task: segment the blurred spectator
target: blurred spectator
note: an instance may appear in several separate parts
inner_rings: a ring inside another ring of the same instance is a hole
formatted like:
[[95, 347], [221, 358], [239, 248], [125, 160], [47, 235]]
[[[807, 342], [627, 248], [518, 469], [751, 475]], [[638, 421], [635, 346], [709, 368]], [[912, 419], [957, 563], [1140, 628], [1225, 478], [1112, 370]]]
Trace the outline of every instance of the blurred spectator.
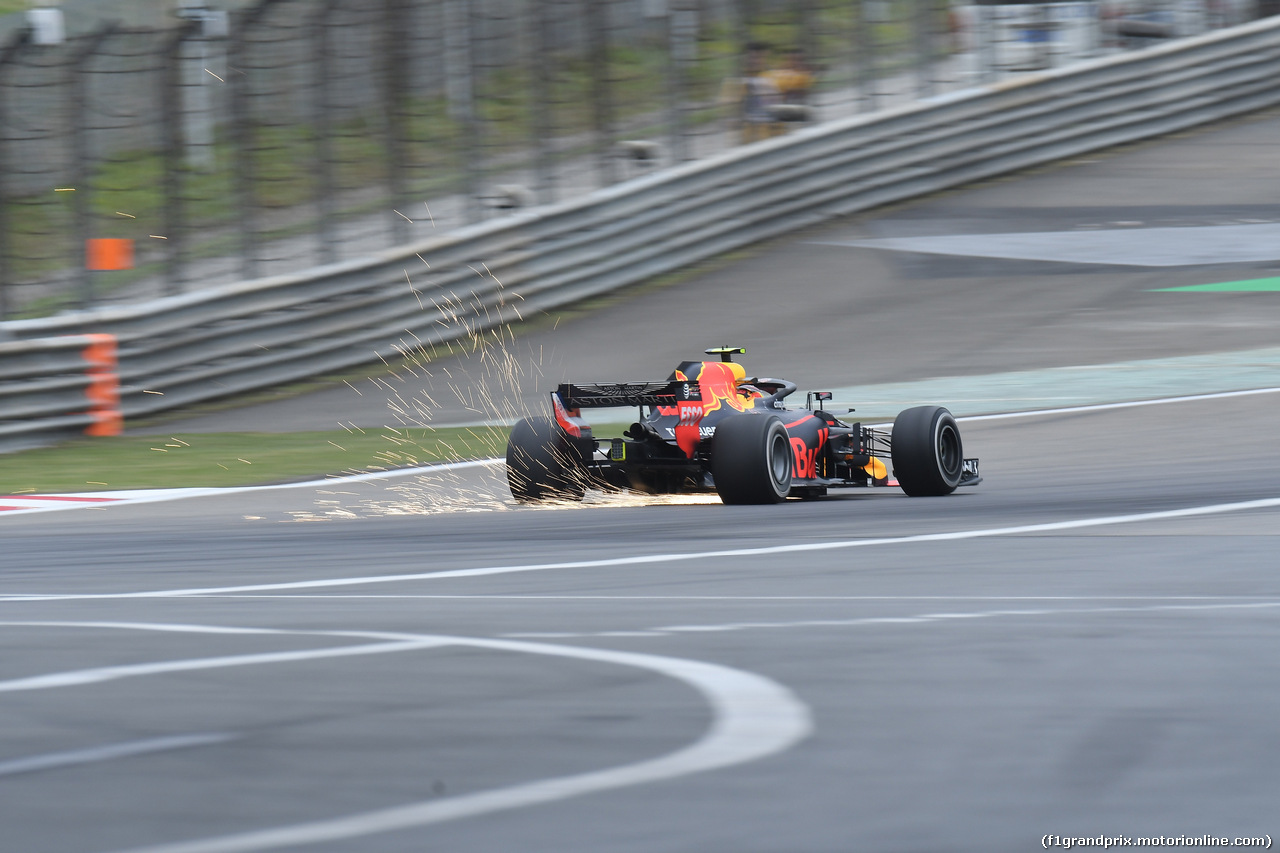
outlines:
[[748, 46], [744, 62], [743, 76], [726, 81], [723, 99], [737, 105], [740, 135], [741, 140], [744, 144], [768, 138], [777, 134], [779, 129], [773, 110], [780, 103], [780, 93], [776, 84], [769, 78], [765, 68], [766, 45], [754, 42]]
[[814, 75], [806, 61], [803, 51], [798, 48], [793, 48], [786, 53], [782, 67], [766, 72], [762, 75], [772, 82], [779, 94], [779, 101], [772, 111], [779, 122], [789, 123], [808, 121], [810, 117], [809, 97], [814, 83]]

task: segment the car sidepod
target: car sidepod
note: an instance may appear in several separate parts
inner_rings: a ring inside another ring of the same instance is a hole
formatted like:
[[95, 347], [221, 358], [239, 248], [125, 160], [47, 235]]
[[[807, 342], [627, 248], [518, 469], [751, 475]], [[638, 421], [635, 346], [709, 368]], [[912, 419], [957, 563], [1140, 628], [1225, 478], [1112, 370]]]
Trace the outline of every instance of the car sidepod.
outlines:
[[813, 412], [798, 410], [794, 411], [779, 411], [774, 413], [781, 418], [786, 429], [792, 452], [792, 477], [793, 487], [804, 486], [806, 480], [811, 484], [828, 475], [830, 424]]

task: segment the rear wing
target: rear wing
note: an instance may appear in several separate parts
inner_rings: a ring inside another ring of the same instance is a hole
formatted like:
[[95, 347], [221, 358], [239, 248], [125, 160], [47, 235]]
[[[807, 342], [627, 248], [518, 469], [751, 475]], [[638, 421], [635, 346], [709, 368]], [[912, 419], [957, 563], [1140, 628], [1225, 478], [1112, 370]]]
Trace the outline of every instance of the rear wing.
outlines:
[[567, 409], [646, 406], [674, 406], [681, 400], [701, 399], [701, 392], [697, 382], [676, 381], [666, 382], [636, 383], [566, 384], [559, 385], [555, 394]]

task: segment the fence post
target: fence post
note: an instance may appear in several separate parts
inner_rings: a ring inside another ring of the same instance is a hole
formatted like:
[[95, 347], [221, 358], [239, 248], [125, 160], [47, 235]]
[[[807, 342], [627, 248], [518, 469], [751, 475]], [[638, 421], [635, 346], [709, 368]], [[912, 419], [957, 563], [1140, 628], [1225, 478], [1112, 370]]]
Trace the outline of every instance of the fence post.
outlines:
[[697, 0], [671, 0], [666, 14], [668, 38], [669, 133], [672, 162], [683, 162], [691, 159], [686, 111], [689, 98], [688, 92], [689, 66], [696, 58], [699, 21]]
[[[731, 0], [729, 12], [734, 54], [732, 58], [732, 76], [736, 78], [745, 78], [747, 67], [746, 58], [749, 44], [752, 42], [749, 17], [751, 13], [751, 6], [748, 0]], [[734, 105], [733, 121], [740, 121], [740, 114], [739, 105]], [[736, 127], [734, 133], [739, 132]]]
[[551, 0], [532, 0], [532, 8], [535, 48], [532, 52], [532, 67], [530, 77], [532, 81], [531, 99], [533, 108], [532, 129], [535, 145], [535, 193], [540, 204], [550, 204], [556, 201], [556, 182], [551, 144], [554, 124], [551, 104], [552, 76], [551, 69], [553, 46], [552, 36], [554, 24], [551, 13]]
[[407, 243], [411, 236], [409, 219], [394, 210], [405, 206], [407, 165], [405, 145], [406, 131], [405, 112], [407, 108], [408, 88], [408, 55], [406, 21], [408, 17], [408, 6], [405, 0], [383, 0], [384, 42], [382, 52], [382, 93], [384, 102], [388, 190], [391, 200], [391, 233], [394, 245]]
[[183, 150], [181, 98], [183, 49], [186, 42], [196, 30], [197, 22], [187, 21], [176, 30], [164, 49], [164, 65], [161, 80], [161, 108], [163, 119], [163, 208], [166, 266], [165, 294], [172, 295], [181, 291], [185, 229], [185, 212], [182, 195], [182, 174]]
[[87, 252], [88, 241], [92, 238], [92, 197], [90, 160], [92, 156], [88, 144], [87, 118], [89, 114], [86, 91], [87, 65], [104, 40], [112, 34], [119, 24], [112, 22], [103, 26], [89, 37], [81, 48], [74, 53], [69, 69], [71, 78], [69, 83], [73, 163], [71, 167], [72, 185], [75, 189], [73, 205], [77, 243], [80, 248], [79, 261], [79, 307], [88, 309], [94, 306], [93, 272], [89, 268]]
[[215, 168], [214, 137], [215, 133], [210, 83], [210, 66], [209, 9], [199, 6], [192, 8], [179, 6], [178, 14], [188, 26], [187, 35], [182, 41], [178, 62], [179, 109], [180, 115], [176, 120], [181, 122], [183, 139], [186, 146], [183, 155], [187, 163], [194, 168], [209, 172]]
[[334, 161], [333, 129], [331, 119], [333, 76], [331, 57], [332, 46], [329, 34], [332, 15], [340, 0], [323, 0], [312, 22], [312, 42], [315, 51], [312, 64], [316, 74], [313, 119], [316, 129], [316, 171], [315, 200], [318, 221], [317, 234], [319, 259], [325, 264], [336, 262], [339, 256], [334, 225], [334, 201], [336, 193]]
[[1054, 23], [1049, 4], [1037, 4], [1033, 11], [1033, 23], [1032, 28], [1040, 35], [1036, 41], [1038, 57], [1038, 63], [1041, 68], [1048, 69], [1054, 67], [1055, 61], [1053, 46], [1053, 31]]
[[469, 0], [444, 0], [445, 83], [449, 117], [460, 124], [462, 132], [463, 158], [465, 162], [466, 184], [465, 218], [467, 222], [477, 222], [480, 217], [479, 197], [481, 189], [481, 143], [475, 103], [474, 64], [472, 45], [473, 29], [471, 19], [471, 5]]
[[916, 97], [930, 97], [933, 93], [933, 84], [931, 64], [931, 0], [912, 0], [912, 29], [914, 34], [916, 90]]
[[980, 83], [990, 83], [995, 77], [996, 68], [995, 51], [995, 44], [992, 34], [992, 16], [990, 6], [985, 3], [976, 3], [973, 8], [975, 13], [974, 32], [976, 60], [978, 73], [977, 78]]
[[248, 73], [244, 63], [248, 30], [256, 17], [264, 10], [267, 0], [262, 0], [257, 5], [249, 7], [234, 15], [228, 46], [228, 69], [237, 69], [227, 75], [231, 122], [230, 135], [234, 164], [234, 190], [239, 213], [241, 276], [246, 279], [256, 279], [258, 271], [258, 251], [254, 189], [256, 166], [252, 141], [253, 135], [249, 105], [249, 85]]
[[796, 24], [797, 32], [793, 44], [783, 46], [786, 50], [797, 49], [802, 51], [806, 63], [811, 67], [818, 67], [823, 60], [818, 51], [818, 40], [817, 13], [815, 7], [815, 0], [798, 0], [796, 10]]
[[593, 120], [596, 154], [601, 185], [611, 185], [617, 181], [617, 163], [612, 148], [614, 140], [612, 105], [613, 89], [609, 73], [610, 46], [608, 36], [608, 18], [610, 3], [606, 0], [585, 0]]
[[854, 31], [854, 42], [857, 96], [856, 101], [857, 112], [874, 111], [877, 107], [877, 96], [874, 77], [874, 65], [875, 37], [873, 29], [875, 24], [871, 11], [871, 4], [877, 0], [850, 0]]
[[6, 177], [9, 173], [6, 160], [7, 140], [4, 131], [9, 125], [6, 112], [8, 103], [4, 81], [6, 71], [15, 60], [22, 47], [30, 40], [30, 29], [17, 31], [7, 43], [0, 47], [0, 321], [7, 319], [10, 311], [8, 289], [15, 283], [11, 272], [10, 229], [8, 218], [8, 196], [6, 190]]

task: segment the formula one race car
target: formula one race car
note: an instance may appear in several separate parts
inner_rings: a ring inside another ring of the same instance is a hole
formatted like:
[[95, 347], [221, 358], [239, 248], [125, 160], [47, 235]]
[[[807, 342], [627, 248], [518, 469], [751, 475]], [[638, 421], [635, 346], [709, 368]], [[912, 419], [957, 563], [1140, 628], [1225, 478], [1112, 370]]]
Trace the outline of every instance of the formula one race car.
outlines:
[[[789, 380], [746, 376], [745, 369], [731, 358], [743, 348], [718, 347], [705, 351], [719, 361], [682, 362], [667, 381], [585, 385], [563, 384], [550, 394], [553, 417], [527, 417], [515, 424], [507, 444], [506, 458], [509, 487], [517, 501], [581, 500], [587, 488], [630, 489], [648, 493], [717, 492], [725, 504], [762, 504], [825, 495], [830, 488], [892, 485], [884, 459], [890, 459], [897, 484], [910, 496], [940, 496], [979, 482], [978, 459], [965, 459], [957, 422], [946, 408], [925, 405], [900, 412], [891, 431], [844, 422], [822, 408], [832, 395], [828, 392], [808, 392], [804, 409], [788, 409], [782, 401], [798, 388]], [[640, 418], [616, 438], [598, 439], [580, 413], [583, 408], [638, 406]]]

